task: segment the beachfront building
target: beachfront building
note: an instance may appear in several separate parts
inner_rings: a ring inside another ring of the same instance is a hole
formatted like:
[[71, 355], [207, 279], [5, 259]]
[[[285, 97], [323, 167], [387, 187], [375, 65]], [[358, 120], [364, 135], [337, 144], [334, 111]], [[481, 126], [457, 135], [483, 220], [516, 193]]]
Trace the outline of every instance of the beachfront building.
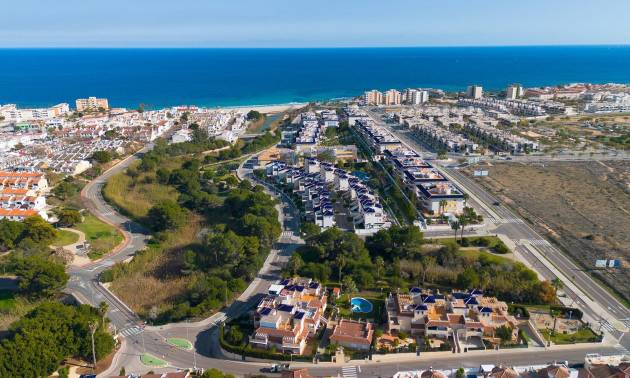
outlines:
[[395, 334], [402, 332], [413, 335], [439, 338], [444, 339], [451, 337], [459, 339], [473, 337], [483, 338], [493, 342], [499, 341], [495, 334], [496, 329], [503, 326], [513, 329], [512, 339], [516, 340], [518, 331], [516, 318], [508, 314], [508, 307], [506, 303], [493, 297], [485, 297], [482, 291], [476, 289], [465, 292], [454, 292], [450, 294], [444, 294], [418, 288], [411, 288], [408, 293], [390, 293], [386, 300], [387, 322], [387, 331]]
[[509, 86], [508, 86], [506, 90], [506, 99], [510, 100], [514, 100], [523, 97], [524, 93], [523, 87], [519, 84], [513, 84]]
[[415, 89], [409, 88], [404, 91], [403, 96], [403, 102], [408, 105], [419, 105], [423, 104], [427, 102], [429, 98], [429, 92], [425, 90], [419, 89]]
[[374, 328], [372, 323], [365, 321], [361, 321], [345, 319], [341, 319], [335, 327], [331, 336], [329, 337], [331, 342], [349, 349], [366, 351], [370, 349], [374, 335]]
[[108, 99], [104, 98], [89, 97], [85, 98], [76, 99], [76, 110], [80, 112], [88, 110], [98, 110], [102, 109], [105, 110], [109, 109]]
[[391, 89], [387, 91], [386, 91], [383, 96], [383, 104], [386, 105], [400, 105], [402, 101], [402, 97], [401, 92], [395, 89]]
[[483, 97], [483, 90], [482, 86], [476, 85], [470, 85], [472, 86], [468, 86], [466, 94], [468, 98], [477, 99], [479, 99]]
[[48, 108], [26, 108], [20, 109], [14, 104], [0, 105], [0, 115], [7, 121], [16, 123], [17, 122], [44, 121], [49, 121], [69, 112], [69, 105], [66, 103], [61, 103]]
[[377, 90], [375, 90], [365, 91], [362, 99], [362, 103], [365, 105], [371, 106], [375, 106], [379, 105], [383, 103], [383, 93]]
[[308, 278], [297, 277], [295, 278], [285, 279], [271, 285], [268, 289], [267, 295], [262, 299], [257, 308], [254, 317], [255, 332], [250, 337], [250, 344], [255, 347], [267, 349], [274, 347], [283, 353], [298, 354], [303, 354], [309, 337], [314, 337], [319, 329], [328, 322], [323, 315], [326, 309], [328, 296], [325, 288], [319, 283]]

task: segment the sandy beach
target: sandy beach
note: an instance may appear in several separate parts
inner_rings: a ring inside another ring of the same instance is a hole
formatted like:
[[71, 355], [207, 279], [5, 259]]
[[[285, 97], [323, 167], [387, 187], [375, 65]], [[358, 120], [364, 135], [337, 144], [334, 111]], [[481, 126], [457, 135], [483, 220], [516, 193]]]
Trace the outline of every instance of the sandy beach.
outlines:
[[233, 107], [218, 107], [215, 109], [228, 110], [235, 110], [239, 111], [248, 112], [251, 110], [255, 110], [261, 113], [272, 114], [282, 112], [289, 110], [300, 108], [308, 104], [309, 103], [289, 103], [287, 104], [263, 105], [235, 106]]

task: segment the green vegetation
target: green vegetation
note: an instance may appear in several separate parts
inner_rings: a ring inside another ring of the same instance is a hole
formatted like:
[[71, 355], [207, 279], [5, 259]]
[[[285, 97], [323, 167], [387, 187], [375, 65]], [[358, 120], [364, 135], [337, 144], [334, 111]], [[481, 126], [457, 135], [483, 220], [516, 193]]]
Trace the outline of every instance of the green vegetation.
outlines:
[[42, 250], [46, 250], [52, 241], [56, 239], [59, 232], [43, 219], [39, 216], [28, 217], [23, 222], [11, 221], [4, 219], [0, 220], [0, 251], [5, 251], [15, 249], [28, 253], [34, 253]]
[[[188, 158], [170, 158], [171, 146], [161, 146], [145, 155], [136, 168], [132, 167], [125, 173], [113, 177], [104, 190], [107, 199], [153, 231], [154, 237], [147, 250], [139, 252], [130, 263], [117, 265], [101, 276], [102, 280], [113, 282], [112, 289], [143, 316], [155, 322], [173, 321], [205, 314], [226, 304], [245, 288], [247, 281], [253, 279], [281, 231], [274, 200], [264, 193], [261, 186], [253, 186], [247, 181], [239, 182], [225, 165], [214, 168], [203, 167], [199, 160]], [[128, 292], [143, 293], [129, 298]], [[143, 198], [137, 203], [134, 198]]]
[[57, 226], [62, 227], [72, 227], [83, 220], [81, 214], [78, 210], [66, 208], [62, 208], [56, 212], [58, 219]]
[[73, 306], [50, 302], [44, 302], [38, 306], [24, 317], [11, 325], [8, 336], [4, 338], [0, 344], [0, 376], [7, 377], [30, 377], [47, 376], [56, 370], [65, 358], [74, 357], [91, 361], [92, 357], [92, 352], [90, 332], [90, 324], [96, 324], [97, 328], [94, 337], [96, 358], [100, 359], [110, 353], [114, 346], [114, 340], [106, 330], [107, 325], [103, 321], [97, 309], [85, 305]]
[[91, 259], [96, 259], [109, 252], [123, 241], [123, 236], [112, 226], [101, 221], [91, 214], [86, 214], [84, 217], [83, 222], [76, 224], [75, 228], [80, 231], [84, 232], [86, 236], [86, 241], [90, 243], [90, 251], [88, 255]]
[[103, 150], [101, 151], [96, 151], [92, 154], [91, 159], [92, 160], [96, 162], [96, 163], [103, 164], [110, 162], [114, 158], [114, 154], [110, 151], [107, 151]]
[[556, 344], [568, 344], [583, 343], [598, 342], [601, 340], [601, 336], [597, 335], [593, 330], [586, 326], [573, 333], [563, 333], [555, 332], [545, 329], [540, 331], [542, 335], [545, 340], [550, 340]]
[[65, 271], [65, 266], [48, 258], [43, 257], [40, 255], [33, 255], [25, 257], [20, 257], [14, 256], [9, 263], [9, 268], [18, 278], [18, 285], [21, 293], [31, 298], [40, 298], [52, 296], [64, 287], [69, 277]]
[[81, 183], [72, 176], [68, 176], [60, 182], [52, 189], [52, 193], [58, 198], [63, 201], [75, 196], [80, 192], [83, 186]]
[[[553, 303], [555, 299], [555, 291], [550, 282], [540, 282], [535, 273], [520, 263], [483, 251], [472, 252], [463, 250], [454, 242], [443, 242], [437, 245], [428, 243], [418, 228], [413, 226], [402, 227], [394, 226], [389, 229], [381, 231], [363, 241], [352, 233], [343, 232], [336, 228], [329, 229], [308, 239], [306, 245], [298, 249], [292, 258], [285, 274], [290, 275], [297, 274], [309, 277], [325, 282], [341, 283], [343, 288], [354, 285], [358, 291], [375, 291], [387, 288], [394, 290], [415, 286], [430, 287], [442, 289], [460, 289], [481, 288], [488, 294], [509, 302], [514, 301], [520, 303]], [[483, 242], [490, 245], [499, 241], [490, 239]]]
[[176, 347], [188, 350], [192, 350], [193, 346], [191, 342], [188, 340], [181, 338], [170, 338], [166, 339], [167, 343]]
[[73, 232], [65, 230], [58, 230], [58, 236], [52, 241], [51, 245], [54, 246], [64, 246], [76, 243], [79, 238], [79, 235]]
[[219, 370], [215, 369], [208, 369], [199, 377], [202, 378], [234, 378], [234, 376], [233, 375], [224, 373]]
[[161, 359], [150, 354], [142, 354], [140, 358], [140, 361], [145, 365], [153, 367], [164, 367], [169, 366], [167, 362]]
[[265, 116], [259, 112], [255, 110], [250, 110], [247, 114], [246, 116], [247, 120], [251, 121], [255, 121], [259, 120]]
[[8, 290], [0, 290], [0, 314], [4, 315], [5, 314], [11, 311], [15, 308], [16, 304], [15, 292]]

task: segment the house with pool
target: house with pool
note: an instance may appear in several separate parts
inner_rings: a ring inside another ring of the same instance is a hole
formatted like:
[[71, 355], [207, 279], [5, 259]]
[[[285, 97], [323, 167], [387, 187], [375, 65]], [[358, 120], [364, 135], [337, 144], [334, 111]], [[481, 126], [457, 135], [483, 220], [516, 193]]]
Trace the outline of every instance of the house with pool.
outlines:
[[254, 314], [254, 324], [255, 330], [248, 340], [253, 347], [268, 349], [275, 348], [278, 352], [304, 355], [308, 339], [315, 336], [322, 326], [326, 325], [327, 321], [324, 317], [328, 298], [326, 289], [319, 283], [309, 278], [298, 277], [282, 280], [269, 286], [267, 295], [261, 300]]
[[518, 331], [516, 318], [508, 314], [508, 305], [494, 297], [486, 297], [481, 290], [474, 289], [466, 292], [453, 292], [449, 294], [444, 294], [418, 288], [411, 288], [408, 293], [390, 293], [386, 300], [387, 322], [387, 331], [394, 334], [403, 332], [416, 336], [423, 336], [444, 339], [451, 337], [466, 338], [474, 337], [486, 339], [493, 342], [499, 341], [495, 335], [495, 330], [503, 325], [512, 329], [512, 339], [516, 340]]

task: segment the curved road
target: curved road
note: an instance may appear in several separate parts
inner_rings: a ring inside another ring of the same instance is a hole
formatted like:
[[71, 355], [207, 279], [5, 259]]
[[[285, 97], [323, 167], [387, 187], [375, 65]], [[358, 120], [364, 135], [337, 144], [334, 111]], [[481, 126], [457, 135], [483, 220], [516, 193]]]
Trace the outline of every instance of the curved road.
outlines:
[[[102, 187], [110, 177], [124, 170], [153, 146], [149, 145], [138, 153], [124, 160], [87, 185], [82, 192], [86, 207], [100, 219], [124, 230], [125, 238], [123, 245], [101, 260], [84, 267], [74, 267], [69, 270], [71, 277], [66, 290], [77, 298], [80, 302], [95, 305], [103, 301], [109, 304], [108, 317], [122, 336], [122, 345], [110, 368], [100, 375], [104, 377], [116, 375], [122, 366], [129, 372], [163, 371], [140, 364], [139, 357], [145, 352], [166, 360], [171, 368], [188, 368], [192, 367], [215, 368], [239, 375], [256, 374], [270, 363], [229, 360], [219, 351], [216, 325], [229, 318], [237, 317], [255, 305], [270, 283], [279, 277], [280, 266], [303, 241], [297, 236], [298, 218], [289, 200], [281, 196], [278, 208], [284, 232], [256, 277], [242, 295], [226, 309], [202, 321], [193, 323], [184, 322], [155, 327], [143, 327], [141, 321], [133, 311], [98, 283], [98, 275], [117, 262], [125, 260], [144, 247], [150, 236], [145, 228], [117, 212], [105, 202], [101, 194]], [[482, 363], [503, 363], [518, 365], [566, 360], [573, 362], [582, 362], [586, 352], [619, 353], [617, 349], [602, 344], [543, 351], [543, 348], [530, 348], [526, 350], [471, 352], [466, 354], [428, 353], [421, 355], [375, 356], [374, 361], [352, 361], [346, 364], [322, 363], [318, 364], [298, 363], [292, 365], [308, 367], [312, 374], [319, 376], [332, 376], [343, 375], [342, 368], [355, 369], [358, 376], [390, 376], [397, 371], [432, 367], [445, 369], [455, 366], [475, 367]], [[170, 346], [164, 341], [169, 337], [181, 337], [191, 340], [195, 347], [191, 352]], [[256, 180], [247, 164], [242, 164], [238, 171], [239, 177]], [[270, 194], [278, 196], [272, 189], [267, 188]]]

